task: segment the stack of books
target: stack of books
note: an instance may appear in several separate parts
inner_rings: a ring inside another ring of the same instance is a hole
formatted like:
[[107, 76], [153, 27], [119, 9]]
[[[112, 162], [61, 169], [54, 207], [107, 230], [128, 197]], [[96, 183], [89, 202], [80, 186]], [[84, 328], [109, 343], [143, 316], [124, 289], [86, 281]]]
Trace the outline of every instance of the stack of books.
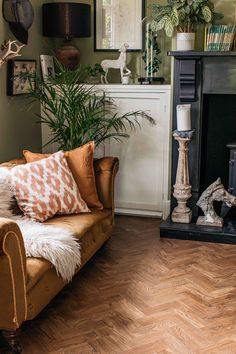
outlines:
[[236, 25], [212, 25], [205, 29], [207, 30], [206, 31], [205, 50], [210, 51], [230, 51], [232, 48], [234, 41], [236, 29]]

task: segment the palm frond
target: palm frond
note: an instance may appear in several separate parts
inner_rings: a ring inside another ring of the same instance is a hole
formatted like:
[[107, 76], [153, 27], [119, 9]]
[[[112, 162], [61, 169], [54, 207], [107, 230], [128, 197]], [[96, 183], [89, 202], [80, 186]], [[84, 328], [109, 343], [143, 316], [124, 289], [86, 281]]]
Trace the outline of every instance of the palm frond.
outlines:
[[32, 78], [27, 73], [30, 83], [34, 79], [36, 83], [36, 90], [33, 84], [30, 87], [28, 94], [30, 105], [37, 100], [41, 105], [41, 114], [38, 115], [39, 123], [47, 125], [50, 131], [51, 136], [46, 145], [53, 143], [57, 143], [60, 149], [69, 150], [82, 145], [89, 141], [94, 140], [97, 146], [104, 143], [108, 139], [114, 139], [118, 141], [129, 137], [130, 132], [142, 127], [142, 121], [145, 120], [152, 125], [156, 124], [155, 121], [148, 112], [140, 111], [128, 112], [124, 114], [120, 114], [114, 101], [105, 94], [102, 90], [98, 90], [95, 86], [89, 86], [79, 82], [85, 70], [81, 67], [74, 71], [70, 71], [67, 69], [55, 59], [57, 70], [55, 77], [50, 76], [45, 81], [39, 76]]

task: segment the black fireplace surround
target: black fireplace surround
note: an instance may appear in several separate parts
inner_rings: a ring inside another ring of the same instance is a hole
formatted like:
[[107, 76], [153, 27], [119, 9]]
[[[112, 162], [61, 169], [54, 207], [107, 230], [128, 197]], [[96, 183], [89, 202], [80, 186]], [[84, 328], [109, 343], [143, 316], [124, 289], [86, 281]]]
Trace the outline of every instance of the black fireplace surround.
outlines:
[[[192, 121], [192, 127], [195, 131], [194, 137], [189, 145], [189, 161], [190, 183], [192, 186], [192, 197], [188, 203], [193, 212], [193, 222], [190, 224], [177, 224], [171, 222], [170, 217], [161, 224], [161, 237], [198, 240], [211, 242], [232, 243], [236, 243], [236, 217], [231, 216], [228, 220], [226, 219], [224, 229], [201, 226], [195, 224], [197, 218], [201, 213], [196, 204], [202, 192], [213, 182], [220, 176], [223, 184], [228, 188], [229, 165], [229, 152], [227, 145], [236, 141], [236, 52], [198, 52], [194, 51], [184, 52], [177, 51], [167, 53], [174, 57], [173, 115], [172, 130], [177, 129], [176, 108], [177, 104], [191, 103]], [[178, 157], [178, 145], [176, 141], [173, 141], [172, 150], [172, 187], [175, 181]], [[176, 201], [172, 196], [171, 205], [171, 212], [176, 205]], [[220, 212], [220, 205], [216, 206]]]

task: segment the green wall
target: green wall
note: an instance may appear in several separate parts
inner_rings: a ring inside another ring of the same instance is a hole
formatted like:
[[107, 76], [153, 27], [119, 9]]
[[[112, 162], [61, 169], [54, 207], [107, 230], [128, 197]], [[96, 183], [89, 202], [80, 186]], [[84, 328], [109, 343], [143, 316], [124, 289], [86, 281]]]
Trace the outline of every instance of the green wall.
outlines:
[[[92, 38], [85, 38], [75, 39], [74, 42], [81, 52], [81, 64], [84, 65], [99, 63], [104, 59], [115, 59], [118, 57], [118, 53], [114, 52], [94, 52], [94, 43], [93, 32], [94, 30], [92, 25]], [[134, 75], [138, 73], [140, 68], [140, 54], [134, 53], [128, 53], [127, 60], [128, 66], [132, 71]], [[108, 77], [109, 82], [114, 82], [118, 83], [120, 79], [118, 70], [112, 70]], [[170, 58], [164, 58], [163, 74], [168, 77], [169, 82], [170, 72], [169, 68], [170, 66]], [[90, 4], [92, 7], [92, 20], [93, 18], [93, 6], [94, 0], [72, 0], [75, 2]], [[149, 4], [153, 2], [152, 0], [146, 0], [146, 11], [148, 11]], [[165, 47], [163, 50], [163, 54], [166, 49], [166, 45], [171, 41], [167, 41], [167, 43], [163, 43]], [[56, 40], [56, 46], [60, 45], [60, 41]], [[159, 3], [164, 3], [166, 0], [160, 0]], [[58, 2], [63, 2], [63, 0], [59, 0]], [[93, 20], [92, 23], [93, 26]]]
[[[1, 137], [0, 142], [0, 162], [13, 158], [21, 156], [24, 148], [37, 151], [41, 150], [41, 129], [40, 125], [35, 123], [36, 118], [34, 113], [39, 113], [39, 105], [33, 105], [30, 110], [23, 96], [13, 97], [6, 97], [6, 64], [0, 70], [0, 105], [1, 109], [0, 114]], [[49, 42], [41, 37], [41, 6], [43, 2], [42, 0], [31, 0], [35, 13], [35, 18], [34, 23], [29, 32], [29, 41], [27, 47], [23, 48], [22, 53], [22, 59], [38, 59], [39, 54], [48, 50]], [[0, 43], [6, 40], [15, 38], [8, 29], [8, 25], [1, 16], [0, 27]]]
[[[109, 52], [94, 52], [93, 47], [93, 37], [87, 39], [76, 39], [75, 42], [77, 46], [81, 51], [81, 63], [86, 65], [89, 64], [100, 63], [104, 59], [113, 59], [117, 58], [118, 54]], [[225, 18], [222, 22], [226, 23], [230, 22], [234, 22], [235, 16], [235, 0], [215, 0], [214, 2], [217, 10], [221, 11], [225, 14]], [[172, 45], [171, 40], [167, 38], [162, 34], [160, 40], [162, 47], [163, 59], [162, 71], [159, 73], [165, 77], [167, 83], [170, 82], [170, 58], [166, 57], [166, 52], [171, 49]], [[139, 73], [140, 69], [140, 54], [134, 53], [128, 53], [128, 65], [134, 75]], [[201, 50], [203, 49], [204, 30], [200, 30], [197, 34], [197, 38], [196, 49]], [[146, 9], [147, 15], [150, 14], [150, 5], [155, 2], [162, 3], [166, 3], [166, 0], [146, 0]], [[119, 73], [113, 70], [108, 79], [112, 82], [119, 82]], [[77, 0], [80, 2], [87, 3], [93, 5], [93, 0]], [[57, 40], [57, 46], [59, 43]], [[93, 28], [92, 31], [93, 34]]]
[[[1, 129], [0, 150], [0, 162], [12, 158], [20, 156], [24, 147], [38, 152], [41, 148], [41, 132], [40, 125], [36, 123], [35, 113], [39, 113], [39, 106], [35, 105], [29, 108], [24, 97], [6, 97], [6, 65], [0, 69], [0, 91], [1, 89], [0, 102], [1, 111], [0, 118]], [[38, 59], [39, 54], [50, 54], [53, 48], [57, 47], [61, 43], [59, 41], [43, 38], [41, 34], [41, 5], [47, 0], [31, 0], [35, 13], [35, 21], [29, 32], [29, 44], [22, 52], [22, 58], [29, 59]], [[117, 58], [117, 53], [101, 53], [93, 51], [93, 37], [88, 39], [79, 39], [75, 41], [81, 52], [81, 64], [93, 64], [97, 62], [101, 62], [104, 58], [112, 59]], [[225, 19], [222, 21], [226, 23], [235, 21], [235, 0], [215, 0], [216, 7], [225, 14]], [[128, 53], [128, 64], [134, 74], [139, 72], [139, 61], [140, 55], [133, 53]], [[0, 30], [0, 43], [10, 38], [14, 40], [14, 36], [9, 32], [7, 23], [1, 17]], [[168, 82], [170, 79], [170, 59], [164, 55], [163, 72]], [[202, 49], [203, 37], [203, 31], [199, 31], [197, 41], [197, 49]], [[163, 38], [163, 54], [171, 48], [171, 41]], [[113, 72], [110, 78], [112, 82], [119, 82], [119, 76]], [[87, 3], [93, 5], [93, 0], [72, 0]], [[147, 8], [153, 1], [147, 0]]]

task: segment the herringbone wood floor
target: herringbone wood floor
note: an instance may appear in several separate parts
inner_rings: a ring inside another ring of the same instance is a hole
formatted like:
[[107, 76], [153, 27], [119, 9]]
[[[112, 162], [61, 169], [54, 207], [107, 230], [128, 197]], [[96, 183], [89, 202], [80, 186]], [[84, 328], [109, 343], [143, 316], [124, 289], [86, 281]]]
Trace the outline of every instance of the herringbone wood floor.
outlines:
[[204, 353], [211, 354], [227, 354], [236, 353], [236, 246], [176, 240], [158, 240], [159, 220], [130, 217], [117, 217], [117, 224], [112, 238], [78, 275], [70, 285], [65, 288], [35, 320], [25, 325], [21, 338], [25, 354], [88, 354], [93, 353], [110, 354], [114, 353], [137, 354], [171, 353], [176, 354]]

